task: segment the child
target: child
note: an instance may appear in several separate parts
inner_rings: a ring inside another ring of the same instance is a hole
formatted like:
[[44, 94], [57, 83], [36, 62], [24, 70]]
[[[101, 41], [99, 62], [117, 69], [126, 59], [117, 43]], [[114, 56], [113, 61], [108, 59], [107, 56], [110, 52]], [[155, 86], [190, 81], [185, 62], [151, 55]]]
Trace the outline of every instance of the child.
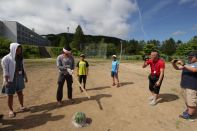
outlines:
[[[83, 54], [81, 54], [80, 57], [81, 60], [77, 63], [77, 69], [78, 67], [77, 72], [77, 76], [78, 74], [80, 84], [81, 84], [83, 80], [83, 86], [86, 91], [86, 83], [88, 72], [89, 68], [88, 70], [89, 65], [87, 61], [85, 59], [85, 55]], [[82, 92], [84, 91], [82, 90], [80, 86], [81, 93]]]
[[111, 75], [113, 82], [112, 86], [115, 86], [116, 84], [115, 83], [115, 79], [117, 81], [117, 87], [120, 87], [118, 75], [119, 67], [119, 63], [117, 59], [116, 60], [116, 55], [113, 55], [112, 58], [112, 64]]
[[22, 47], [20, 44], [16, 43], [11, 43], [10, 46], [10, 53], [2, 58], [1, 64], [3, 69], [3, 84], [4, 92], [2, 93], [6, 93], [8, 95], [8, 99], [9, 115], [10, 118], [15, 117], [16, 114], [15, 113], [13, 110], [13, 96], [16, 92], [17, 93], [19, 102], [21, 107], [20, 110], [21, 111], [25, 111], [26, 109], [23, 105], [24, 100], [23, 94], [23, 90], [25, 87], [24, 81], [26, 82], [28, 81], [26, 73], [24, 69], [24, 63], [23, 58]]

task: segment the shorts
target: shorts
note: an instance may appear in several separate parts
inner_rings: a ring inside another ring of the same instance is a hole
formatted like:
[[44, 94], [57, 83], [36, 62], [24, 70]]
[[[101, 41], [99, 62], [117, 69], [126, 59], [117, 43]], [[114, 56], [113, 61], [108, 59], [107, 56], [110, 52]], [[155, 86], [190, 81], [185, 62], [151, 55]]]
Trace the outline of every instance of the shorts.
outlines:
[[87, 75], [79, 75], [79, 82], [82, 83], [82, 80], [85, 85], [87, 79]]
[[185, 101], [186, 105], [192, 107], [196, 107], [197, 105], [197, 91], [195, 90], [190, 89], [186, 88], [182, 88], [182, 94]]
[[13, 95], [17, 92], [18, 92], [22, 91], [25, 87], [24, 80], [24, 78], [22, 74], [18, 74], [20, 75], [15, 76], [13, 82], [12, 82], [7, 86], [2, 87], [4, 88], [2, 91], [2, 93], [4, 93], [8, 95]]
[[158, 80], [159, 80], [159, 76], [154, 76], [150, 75], [148, 76], [149, 80], [149, 89], [150, 91], [156, 93], [154, 94], [159, 94], [161, 85], [162, 84], [162, 80], [160, 86], [157, 86], [155, 85]]
[[117, 72], [111, 71], [111, 77], [118, 77], [118, 76]]

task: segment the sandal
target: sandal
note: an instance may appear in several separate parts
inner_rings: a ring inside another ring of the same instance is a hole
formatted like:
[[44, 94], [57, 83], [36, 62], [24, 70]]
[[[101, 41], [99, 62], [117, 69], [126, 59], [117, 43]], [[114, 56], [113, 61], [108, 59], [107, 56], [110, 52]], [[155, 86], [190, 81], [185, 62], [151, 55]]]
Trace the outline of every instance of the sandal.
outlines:
[[9, 114], [9, 118], [13, 118], [17, 115], [12, 111], [10, 111]]

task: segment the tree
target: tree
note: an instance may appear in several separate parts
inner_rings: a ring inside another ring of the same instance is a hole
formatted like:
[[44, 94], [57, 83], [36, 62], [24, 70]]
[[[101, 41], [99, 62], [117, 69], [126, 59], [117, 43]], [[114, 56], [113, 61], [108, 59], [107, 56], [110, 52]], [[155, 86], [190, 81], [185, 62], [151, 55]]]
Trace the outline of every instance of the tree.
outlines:
[[107, 46], [107, 57], [111, 56], [117, 53], [116, 50], [116, 48], [114, 44], [112, 43], [108, 43]]
[[172, 38], [169, 39], [163, 42], [163, 43], [161, 47], [162, 52], [167, 55], [169, 56], [173, 55], [176, 51], [176, 47], [177, 47], [175, 40]]
[[73, 40], [71, 44], [71, 47], [81, 51], [83, 51], [83, 50], [85, 46], [85, 37], [83, 33], [83, 31], [80, 25], [78, 25], [77, 29], [76, 27], [76, 32], [75, 32]]
[[64, 47], [66, 44], [66, 40], [64, 36], [61, 36], [60, 43], [59, 42], [59, 47]]
[[146, 44], [143, 49], [144, 53], [144, 54], [148, 55], [152, 52], [150, 51], [157, 50], [158, 50], [156, 46], [153, 44]]
[[0, 38], [0, 57], [2, 57], [9, 53], [9, 48], [11, 41], [5, 38], [1, 37]]

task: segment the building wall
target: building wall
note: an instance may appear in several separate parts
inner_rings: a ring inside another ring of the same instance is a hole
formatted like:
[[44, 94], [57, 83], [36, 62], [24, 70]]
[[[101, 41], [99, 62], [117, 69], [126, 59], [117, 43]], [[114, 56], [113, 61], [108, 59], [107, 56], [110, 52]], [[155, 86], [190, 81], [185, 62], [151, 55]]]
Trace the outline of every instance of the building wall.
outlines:
[[22, 44], [35, 44], [41, 46], [49, 45], [49, 41], [36, 33], [35, 32], [31, 30], [19, 23], [17, 23], [17, 41]]
[[4, 21], [3, 20], [4, 28], [4, 37], [5, 37], [9, 39], [13, 42], [17, 42], [17, 37], [16, 26], [16, 22]]
[[0, 28], [3, 22], [3, 25], [2, 32], [0, 31], [0, 36], [1, 34], [2, 33], [2, 37], [3, 36], [9, 39], [13, 42], [17, 42], [21, 44], [28, 44], [40, 46], [45, 46], [50, 45], [50, 41], [49, 41], [36, 33], [23, 25], [17, 22], [13, 21], [4, 21], [1, 23], [0, 21]]

